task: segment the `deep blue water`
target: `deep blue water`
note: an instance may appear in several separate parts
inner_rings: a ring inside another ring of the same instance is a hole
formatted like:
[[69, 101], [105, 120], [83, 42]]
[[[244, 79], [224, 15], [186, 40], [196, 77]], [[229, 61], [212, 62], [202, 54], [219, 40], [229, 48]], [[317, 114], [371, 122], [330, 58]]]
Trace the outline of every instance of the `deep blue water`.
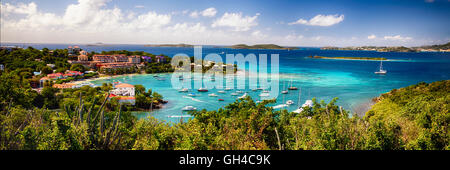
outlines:
[[[450, 79], [450, 53], [432, 52], [413, 53], [360, 51], [347, 51], [321, 50], [317, 48], [303, 48], [299, 50], [255, 50], [215, 48], [211, 46], [203, 46], [203, 54], [214, 53], [236, 54], [241, 53], [245, 55], [250, 54], [280, 54], [280, 88], [282, 88], [285, 82], [289, 83], [292, 78], [294, 85], [302, 89], [301, 102], [314, 97], [320, 100], [330, 101], [333, 97], [339, 97], [338, 103], [346, 109], [351, 110], [357, 106], [368, 101], [372, 98], [396, 88], [400, 88], [421, 82], [430, 82]], [[164, 74], [166, 81], [158, 81], [151, 75], [124, 76], [106, 80], [98, 80], [93, 82], [99, 84], [118, 80], [132, 84], [141, 84], [163, 95], [169, 102], [164, 109], [158, 110], [151, 113], [142, 113], [137, 116], [142, 117], [152, 115], [159, 119], [178, 122], [179, 118], [169, 118], [170, 115], [182, 115], [181, 108], [187, 105], [191, 105], [201, 109], [215, 110], [234, 101], [238, 96], [230, 96], [231, 90], [225, 94], [218, 94], [215, 88], [194, 98], [189, 97], [172, 88], [169, 74]], [[141, 45], [127, 45], [93, 46], [78, 45], [84, 50], [97, 52], [115, 50], [143, 51], [155, 54], [164, 54], [170, 56], [180, 53], [184, 53], [190, 56], [194, 56], [194, 48], [158, 47], [145, 47]], [[383, 66], [389, 73], [385, 75], [378, 75], [374, 74], [380, 63], [376, 61], [313, 59], [307, 58], [311, 55], [316, 55], [334, 57], [342, 56], [355, 57], [383, 57], [390, 60], [383, 62]], [[50, 49], [67, 48], [67, 44], [25, 44], [25, 47], [30, 46], [39, 49], [46, 47]], [[297, 102], [298, 92], [292, 92], [284, 96], [284, 100], [292, 100]], [[260, 100], [259, 93], [245, 89], [253, 99]], [[283, 94], [278, 96], [278, 104], [283, 103]], [[208, 93], [217, 93], [219, 97], [209, 97]], [[294, 110], [297, 105], [291, 105], [287, 110]], [[21, 46], [24, 44], [0, 44], [4, 45], [17, 45]], [[222, 98], [226, 101], [217, 101], [217, 98]]]

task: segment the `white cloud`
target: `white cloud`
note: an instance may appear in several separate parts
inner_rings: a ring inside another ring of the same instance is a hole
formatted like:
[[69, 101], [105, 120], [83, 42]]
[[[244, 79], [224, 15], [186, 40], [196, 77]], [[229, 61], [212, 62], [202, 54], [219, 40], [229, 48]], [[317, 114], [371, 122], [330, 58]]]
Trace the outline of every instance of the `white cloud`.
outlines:
[[214, 17], [216, 15], [217, 11], [215, 8], [211, 7], [212, 8], [208, 8], [203, 11], [202, 12], [202, 16], [207, 17]]
[[140, 5], [136, 5], [135, 8], [144, 8], [146, 6]]
[[199, 15], [198, 11], [194, 11], [190, 13], [190, 17], [195, 18], [197, 18]]
[[315, 26], [329, 26], [334, 25], [343, 21], [344, 19], [344, 15], [321, 15], [319, 14], [309, 20], [309, 21], [304, 19], [300, 19], [294, 22], [288, 23], [288, 25], [294, 25], [299, 24]]
[[371, 39], [375, 39], [376, 37], [377, 36], [373, 34], [371, 35], [370, 35], [366, 38]]
[[403, 37], [399, 35], [395, 35], [397, 36], [384, 36], [385, 41], [386, 40], [401, 41], [407, 41], [413, 39], [410, 37]]
[[215, 8], [211, 7], [212, 8], [208, 8], [200, 12], [196, 11], [194, 11], [190, 13], [190, 17], [194, 18], [198, 18], [200, 15], [206, 17], [214, 17], [216, 15], [217, 11]]
[[243, 17], [241, 13], [225, 13], [222, 17], [218, 19], [213, 22], [212, 27], [229, 27], [234, 28], [234, 31], [246, 31], [250, 30], [250, 28], [258, 25], [257, 18], [259, 15], [259, 13], [252, 17], [248, 16]]

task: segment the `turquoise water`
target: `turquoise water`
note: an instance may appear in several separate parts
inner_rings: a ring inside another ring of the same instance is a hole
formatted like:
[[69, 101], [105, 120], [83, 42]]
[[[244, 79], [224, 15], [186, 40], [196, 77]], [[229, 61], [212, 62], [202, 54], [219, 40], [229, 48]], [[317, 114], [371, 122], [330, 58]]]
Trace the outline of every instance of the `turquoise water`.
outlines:
[[[323, 50], [316, 48], [303, 48], [299, 50], [255, 50], [214, 48], [210, 46], [203, 46], [203, 54], [213, 53], [238, 54], [279, 54], [280, 68], [279, 66], [280, 77], [279, 86], [281, 91], [284, 83], [288, 84], [292, 78], [293, 85], [302, 89], [301, 103], [308, 99], [315, 98], [328, 102], [335, 97], [339, 97], [338, 104], [349, 110], [353, 110], [357, 106], [368, 102], [372, 98], [396, 88], [400, 88], [421, 82], [430, 82], [450, 79], [450, 53], [429, 52], [419, 53], [405, 53], [393, 52], [387, 53], [368, 51], [345, 51]], [[224, 94], [220, 94], [217, 89], [211, 89], [205, 93], [194, 92], [199, 96], [191, 97], [172, 88], [171, 81], [171, 74], [160, 74], [167, 79], [161, 82], [150, 75], [121, 76], [105, 80], [97, 80], [92, 83], [100, 85], [105, 82], [119, 81], [132, 84], [140, 84], [163, 95], [165, 100], [170, 101], [162, 109], [151, 112], [138, 113], [137, 116], [142, 118], [151, 115], [159, 119], [174, 122], [180, 121], [180, 117], [167, 117], [172, 116], [186, 115], [180, 110], [189, 104], [199, 109], [216, 110], [236, 100], [238, 96], [230, 96], [237, 90], [228, 91]], [[98, 47], [80, 45], [81, 48], [90, 51], [126, 50], [133, 51], [144, 51], [155, 54], [165, 54], [169, 56], [179, 53], [184, 53], [193, 57], [193, 48], [146, 47], [139, 45], [118, 45]], [[378, 75], [374, 74], [379, 65], [378, 61], [335, 60], [325, 59], [309, 59], [309, 55], [316, 55], [334, 57], [346, 56], [353, 57], [384, 57], [390, 60], [383, 62], [383, 67], [389, 72], [385, 75]], [[288, 100], [298, 101], [298, 91], [292, 91], [288, 94], [278, 96], [276, 105]], [[46, 47], [51, 49], [58, 48], [64, 48], [68, 45], [54, 44], [27, 44], [39, 49]], [[261, 100], [260, 91], [251, 91], [248, 86], [243, 90], [256, 100]], [[291, 111], [296, 109], [297, 105], [295, 104], [285, 108]], [[209, 93], [216, 93], [219, 97], [208, 97]], [[236, 80], [245, 78], [237, 75]], [[220, 97], [223, 101], [217, 101]], [[1, 44], [5, 45], [15, 45], [13, 44]]]

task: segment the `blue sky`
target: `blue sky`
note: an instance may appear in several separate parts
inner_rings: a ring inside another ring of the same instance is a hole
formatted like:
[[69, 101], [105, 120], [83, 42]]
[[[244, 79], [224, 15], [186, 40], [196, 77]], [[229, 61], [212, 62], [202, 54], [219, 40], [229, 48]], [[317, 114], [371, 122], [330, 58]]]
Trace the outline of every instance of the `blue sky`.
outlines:
[[243, 43], [251, 44], [268, 43], [297, 46], [323, 46], [398, 45], [411, 46], [447, 43], [450, 39], [450, 0], [405, 0], [349, 1], [343, 0], [331, 1], [235, 0], [156, 0], [152, 1], [136, 0], [63, 0], [59, 1], [45, 0], [2, 0], [1, 5], [1, 42], [65, 43], [94, 43], [98, 42], [109, 43], [151, 44], [158, 43], [181, 43], [215, 45], [223, 45]]

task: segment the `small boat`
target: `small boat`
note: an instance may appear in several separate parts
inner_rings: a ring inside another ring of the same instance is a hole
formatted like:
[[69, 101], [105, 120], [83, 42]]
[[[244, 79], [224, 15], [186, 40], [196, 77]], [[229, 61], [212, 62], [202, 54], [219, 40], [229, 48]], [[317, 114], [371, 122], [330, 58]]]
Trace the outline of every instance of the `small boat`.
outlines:
[[245, 94], [237, 98], [241, 99], [244, 98], [248, 95], [246, 92]]
[[207, 96], [211, 97], [217, 97], [218, 95], [214, 93], [212, 93]]
[[294, 104], [294, 101], [290, 100], [289, 100], [285, 103], [288, 105], [290, 105]]
[[269, 93], [269, 91], [265, 90], [263, 91], [261, 92], [263, 93]]
[[193, 111], [198, 109], [192, 106], [186, 106], [182, 108], [182, 111]]
[[268, 93], [262, 93], [258, 96], [263, 97], [267, 97], [271, 95]]
[[292, 85], [292, 80], [291, 78], [290, 87], [289, 86], [288, 90], [298, 90], [298, 88]]
[[257, 91], [259, 89], [252, 89], [252, 91]]
[[192, 93], [188, 94], [188, 96], [195, 97], [197, 95], [195, 93]]
[[224, 101], [224, 99], [218, 99], [218, 101]]
[[387, 70], [384, 70], [382, 66], [382, 59], [380, 63], [379, 71], [376, 71], [375, 74], [386, 74], [387, 72]]
[[182, 88], [184, 89], [180, 89], [179, 92], [188, 92], [188, 88]]
[[218, 93], [225, 93], [225, 91], [218, 91]]
[[229, 91], [233, 89], [231, 88], [225, 88], [225, 91]]
[[240, 94], [241, 93], [245, 93], [242, 91], [237, 91], [235, 92]]
[[199, 92], [208, 92], [208, 89], [201, 87], [203, 88], [199, 88], [198, 91]]
[[[288, 92], [288, 90], [285, 90], [281, 91], [282, 94], [287, 94]], [[285, 89], [286, 85], [286, 82], [284, 80], [283, 89]]]
[[289, 106], [286, 104], [281, 104], [279, 105], [274, 106], [271, 108], [276, 109], [278, 109]]
[[240, 94], [237, 93], [231, 93], [232, 96], [236, 96]]

